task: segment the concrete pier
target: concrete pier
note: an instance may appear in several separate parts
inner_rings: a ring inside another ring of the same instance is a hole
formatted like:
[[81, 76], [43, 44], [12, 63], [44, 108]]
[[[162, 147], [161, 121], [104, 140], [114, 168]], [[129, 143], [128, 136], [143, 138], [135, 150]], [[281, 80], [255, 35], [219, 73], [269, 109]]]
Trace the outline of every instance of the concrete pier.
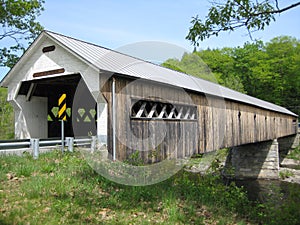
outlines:
[[232, 167], [234, 172], [234, 179], [279, 179], [279, 149], [277, 139], [271, 141], [267, 141], [250, 144], [243, 145], [232, 148], [227, 158], [226, 166]]

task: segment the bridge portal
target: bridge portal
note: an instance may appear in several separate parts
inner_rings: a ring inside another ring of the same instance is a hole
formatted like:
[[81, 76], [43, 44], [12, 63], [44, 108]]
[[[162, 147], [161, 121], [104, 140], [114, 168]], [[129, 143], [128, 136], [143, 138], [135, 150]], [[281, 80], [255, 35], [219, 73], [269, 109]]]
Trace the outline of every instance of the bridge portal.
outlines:
[[[16, 99], [17, 104], [20, 110], [15, 110], [16, 114], [16, 120], [19, 120], [20, 113], [31, 113], [31, 117], [28, 114], [28, 118], [33, 118], [26, 123], [26, 124], [31, 137], [46, 138], [61, 137], [61, 123], [58, 117], [58, 102], [59, 96], [64, 93], [67, 97], [66, 106], [67, 104], [67, 118], [65, 122], [65, 136], [73, 137], [74, 136], [93, 136], [97, 135], [97, 103], [89, 91], [87, 86], [81, 78], [81, 74], [74, 74], [74, 75], [45, 78], [32, 81], [23, 81], [18, 92]], [[26, 134], [17, 133], [18, 136], [22, 136]]]

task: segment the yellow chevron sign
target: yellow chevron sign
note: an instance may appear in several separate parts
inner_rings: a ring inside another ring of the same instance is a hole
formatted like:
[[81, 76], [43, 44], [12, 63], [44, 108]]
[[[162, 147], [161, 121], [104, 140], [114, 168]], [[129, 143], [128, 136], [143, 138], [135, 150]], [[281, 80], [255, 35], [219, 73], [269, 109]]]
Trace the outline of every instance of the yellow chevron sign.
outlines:
[[66, 94], [62, 94], [59, 99], [58, 102], [59, 111], [58, 112], [58, 117], [61, 121], [62, 120], [66, 121], [66, 107], [67, 109], [66, 104]]

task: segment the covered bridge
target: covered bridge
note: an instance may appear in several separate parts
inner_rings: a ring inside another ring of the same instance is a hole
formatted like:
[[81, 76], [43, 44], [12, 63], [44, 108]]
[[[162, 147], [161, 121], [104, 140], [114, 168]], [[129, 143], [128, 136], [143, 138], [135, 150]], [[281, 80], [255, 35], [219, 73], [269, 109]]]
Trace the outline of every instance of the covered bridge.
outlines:
[[189, 75], [175, 71], [117, 52], [92, 44], [45, 30], [32, 44], [18, 62], [4, 78], [1, 82], [1, 86], [8, 88], [8, 101], [13, 105], [15, 114], [15, 138], [44, 138], [61, 136], [57, 116], [57, 104], [59, 96], [64, 93], [67, 95], [67, 113], [66, 136], [78, 136], [97, 135], [102, 143], [106, 145], [113, 159], [123, 160], [133, 152], [139, 150], [146, 161], [153, 162], [170, 157], [183, 157], [198, 153], [210, 152], [225, 147], [230, 147], [271, 140], [296, 134], [298, 117], [292, 112], [284, 108]]

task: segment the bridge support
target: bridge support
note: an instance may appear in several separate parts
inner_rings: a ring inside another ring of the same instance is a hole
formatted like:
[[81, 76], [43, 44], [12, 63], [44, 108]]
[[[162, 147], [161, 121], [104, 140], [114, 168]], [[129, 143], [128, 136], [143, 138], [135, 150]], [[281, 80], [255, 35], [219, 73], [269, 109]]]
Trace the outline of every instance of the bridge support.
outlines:
[[276, 139], [272, 141], [267, 141], [250, 144], [234, 147], [231, 150], [227, 158], [226, 165], [227, 167], [230, 166], [233, 168], [234, 174], [235, 179], [279, 179], [279, 151], [277, 139]]

